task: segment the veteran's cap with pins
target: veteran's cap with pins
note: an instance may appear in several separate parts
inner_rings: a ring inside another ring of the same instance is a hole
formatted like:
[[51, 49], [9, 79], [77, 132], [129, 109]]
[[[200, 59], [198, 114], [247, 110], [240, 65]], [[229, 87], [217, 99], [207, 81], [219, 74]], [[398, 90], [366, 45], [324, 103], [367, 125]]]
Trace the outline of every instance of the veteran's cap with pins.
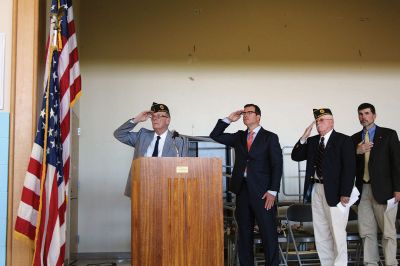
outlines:
[[153, 102], [151, 107], [151, 111], [156, 113], [157, 112], [164, 112], [168, 114], [169, 115], [170, 115], [168, 107], [164, 104], [161, 104]]
[[327, 115], [333, 116], [332, 115], [332, 113], [330, 109], [326, 108], [321, 108], [317, 109], [313, 109], [313, 113], [316, 120], [317, 119], [322, 116]]

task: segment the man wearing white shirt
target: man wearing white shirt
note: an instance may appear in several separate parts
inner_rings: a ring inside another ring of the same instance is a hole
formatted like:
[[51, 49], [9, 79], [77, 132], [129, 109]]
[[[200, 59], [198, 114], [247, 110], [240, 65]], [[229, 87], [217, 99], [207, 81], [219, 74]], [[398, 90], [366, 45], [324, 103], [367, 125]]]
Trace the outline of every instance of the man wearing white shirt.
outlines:
[[[334, 130], [334, 121], [332, 113], [330, 109], [324, 108], [313, 110], [315, 121], [305, 131], [303, 135], [295, 145], [291, 156], [294, 161], [300, 161], [307, 160], [306, 171], [304, 186], [304, 199], [307, 203], [311, 199], [314, 233], [317, 250], [320, 260], [322, 266], [347, 266], [348, 260], [347, 254], [346, 227], [348, 219], [349, 210], [347, 207], [343, 213], [337, 206], [338, 203], [344, 206], [348, 203], [354, 185], [355, 171], [355, 164], [354, 147], [350, 137]], [[311, 137], [310, 136], [314, 123], [319, 134]]]
[[[224, 119], [220, 119], [209, 136], [216, 141], [223, 144], [234, 148], [235, 152], [235, 162], [229, 189], [232, 192], [236, 194], [236, 210], [235, 214], [239, 228], [238, 249], [239, 260], [241, 266], [254, 266], [254, 260], [253, 247], [254, 241], [253, 237], [255, 222], [256, 220], [262, 240], [266, 265], [275, 266], [279, 265], [279, 252], [276, 219], [276, 215], [277, 209], [275, 203], [276, 195], [279, 190], [283, 166], [282, 153], [278, 137], [276, 134], [266, 130], [260, 126], [261, 112], [260, 108], [256, 105], [252, 104], [246, 104], [243, 109], [234, 112]], [[246, 130], [240, 130], [235, 133], [224, 133], [225, 129], [233, 122], [237, 122], [242, 115]]]
[[[173, 132], [168, 129], [171, 119], [169, 110], [167, 106], [163, 104], [153, 103], [150, 110], [143, 111], [120, 126], [114, 133], [114, 137], [124, 144], [134, 147], [134, 159], [141, 157], [179, 157], [188, 156], [188, 140], [184, 137], [175, 137]], [[142, 128], [136, 132], [132, 131], [137, 124], [148, 120], [150, 117], [153, 130]], [[131, 197], [131, 173], [132, 169], [130, 169], [124, 194], [129, 197]]]

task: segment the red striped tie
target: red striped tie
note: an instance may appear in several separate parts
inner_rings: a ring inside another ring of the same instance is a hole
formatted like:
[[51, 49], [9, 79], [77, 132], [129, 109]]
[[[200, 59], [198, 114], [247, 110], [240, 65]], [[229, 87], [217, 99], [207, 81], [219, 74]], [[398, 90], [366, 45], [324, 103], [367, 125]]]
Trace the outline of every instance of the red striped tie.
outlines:
[[247, 147], [248, 151], [249, 151], [253, 141], [254, 133], [253, 131], [250, 131], [249, 135], [247, 139]]

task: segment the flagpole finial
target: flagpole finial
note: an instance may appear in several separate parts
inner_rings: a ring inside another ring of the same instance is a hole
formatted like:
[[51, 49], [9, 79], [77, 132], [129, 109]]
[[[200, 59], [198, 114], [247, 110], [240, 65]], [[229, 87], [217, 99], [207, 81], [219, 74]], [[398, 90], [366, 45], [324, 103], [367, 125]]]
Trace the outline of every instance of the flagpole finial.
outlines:
[[55, 16], [57, 18], [57, 22], [59, 21], [61, 17], [65, 14], [66, 8], [65, 10], [65, 6], [61, 6], [56, 10], [58, 11], [54, 11], [52, 7], [52, 9], [49, 13], [51, 18], [53, 18]]
[[64, 16], [65, 12], [66, 11], [64, 6], [60, 6], [57, 10], [58, 11], [53, 10], [53, 9], [49, 12], [50, 16], [50, 41], [51, 46], [56, 47], [57, 47], [57, 42], [58, 38], [57, 38], [61, 28], [60, 24], [62, 16]]

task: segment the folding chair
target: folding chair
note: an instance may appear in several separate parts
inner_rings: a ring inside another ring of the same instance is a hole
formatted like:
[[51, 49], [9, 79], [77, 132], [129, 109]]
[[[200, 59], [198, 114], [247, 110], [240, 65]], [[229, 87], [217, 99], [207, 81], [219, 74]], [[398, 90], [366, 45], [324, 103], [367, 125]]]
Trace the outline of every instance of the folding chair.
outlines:
[[238, 228], [237, 223], [235, 217], [235, 210], [236, 208], [234, 203], [226, 202], [223, 207], [229, 213], [226, 218], [227, 227], [225, 231], [226, 243], [226, 252], [227, 250], [226, 259], [226, 265], [229, 266], [233, 266], [238, 265], [237, 246]]
[[[257, 249], [258, 251], [257, 245], [261, 245], [262, 243], [261, 237], [259, 233], [255, 230], [254, 238], [254, 242], [255, 262], [255, 266], [267, 265], [264, 258], [264, 253], [257, 253]], [[282, 249], [281, 245], [287, 243], [287, 235], [285, 234], [280, 234], [278, 231], [278, 238], [279, 258], [280, 260], [279, 265], [281, 266], [285, 266], [289, 265], [287, 264], [286, 257]], [[281, 217], [277, 217], [277, 224], [279, 225], [281, 221], [280, 222]]]
[[[225, 204], [224, 209], [232, 212], [232, 223], [233, 227], [230, 233], [232, 237], [228, 240], [227, 255], [227, 265], [232, 266], [239, 265], [238, 252], [238, 229], [237, 222], [235, 218], [235, 204]], [[281, 245], [283, 243], [287, 243], [287, 237], [279, 235], [278, 238], [280, 261], [280, 265], [287, 266], [286, 258], [282, 250]], [[262, 245], [261, 237], [255, 229], [254, 236], [254, 251], [257, 251], [258, 245]], [[255, 254], [255, 266], [261, 265], [265, 265], [264, 254], [259, 255]]]
[[[288, 254], [294, 252], [289, 249], [293, 246], [297, 261], [301, 265], [307, 265], [302, 261], [309, 261], [314, 263], [306, 263], [309, 264], [319, 264], [319, 260], [318, 255], [315, 248], [315, 241], [312, 226], [310, 230], [304, 230], [304, 223], [311, 225], [312, 221], [312, 212], [310, 204], [294, 204], [289, 206], [287, 210], [286, 216], [288, 227], [288, 232], [289, 232], [286, 250], [286, 259], [288, 262], [291, 261]], [[308, 248], [311, 246], [313, 248]], [[297, 228], [295, 229], [295, 225]]]
[[[362, 241], [360, 236], [358, 232], [358, 215], [356, 211], [352, 208], [350, 208], [347, 227], [346, 229], [347, 233], [348, 253], [348, 263], [354, 263], [357, 265], [359, 265], [361, 257], [362, 247]], [[354, 253], [351, 251], [355, 251], [354, 254], [354, 259], [351, 255]]]

